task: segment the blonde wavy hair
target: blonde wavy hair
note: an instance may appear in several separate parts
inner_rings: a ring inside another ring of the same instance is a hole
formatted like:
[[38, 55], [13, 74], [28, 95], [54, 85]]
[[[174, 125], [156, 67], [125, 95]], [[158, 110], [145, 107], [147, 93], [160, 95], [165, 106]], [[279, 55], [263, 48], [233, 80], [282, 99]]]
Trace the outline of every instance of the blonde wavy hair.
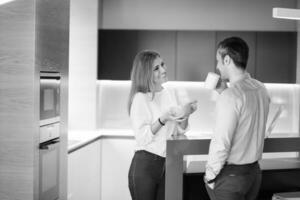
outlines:
[[154, 97], [154, 93], [153, 70], [153, 64], [154, 60], [160, 57], [160, 54], [154, 51], [149, 50], [145, 50], [140, 52], [135, 56], [131, 72], [131, 87], [128, 102], [128, 112], [130, 116], [130, 111], [133, 99], [135, 94], [139, 92], [145, 93], [152, 92], [152, 97]]

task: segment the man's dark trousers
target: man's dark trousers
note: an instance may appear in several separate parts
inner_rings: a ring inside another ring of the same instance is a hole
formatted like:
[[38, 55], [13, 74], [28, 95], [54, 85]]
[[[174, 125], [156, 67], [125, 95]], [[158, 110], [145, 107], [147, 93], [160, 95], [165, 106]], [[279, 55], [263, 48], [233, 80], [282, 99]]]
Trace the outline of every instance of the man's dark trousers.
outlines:
[[207, 191], [211, 200], [255, 200], [258, 194], [261, 182], [261, 178], [262, 176], [260, 168], [258, 162], [244, 165], [237, 165], [225, 164], [223, 168], [216, 178], [215, 183], [214, 189], [209, 188], [206, 184]]

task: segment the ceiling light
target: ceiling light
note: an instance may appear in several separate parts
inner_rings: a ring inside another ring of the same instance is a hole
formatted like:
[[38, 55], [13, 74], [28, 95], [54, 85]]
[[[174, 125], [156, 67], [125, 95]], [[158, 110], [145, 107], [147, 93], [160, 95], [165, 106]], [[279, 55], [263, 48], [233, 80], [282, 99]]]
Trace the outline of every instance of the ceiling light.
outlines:
[[273, 18], [275, 18], [290, 19], [295, 20], [300, 20], [300, 9], [281, 8], [273, 8]]
[[0, 0], [0, 5], [8, 3], [12, 1], [15, 1], [13, 0]]

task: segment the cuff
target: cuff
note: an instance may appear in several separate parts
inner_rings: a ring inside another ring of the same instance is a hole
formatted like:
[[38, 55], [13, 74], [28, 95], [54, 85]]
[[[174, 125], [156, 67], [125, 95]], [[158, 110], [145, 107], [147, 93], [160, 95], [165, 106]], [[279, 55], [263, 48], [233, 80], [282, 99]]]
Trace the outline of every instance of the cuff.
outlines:
[[207, 167], [206, 169], [205, 176], [206, 177], [204, 177], [207, 183], [211, 183], [214, 182], [217, 176], [211, 168]]

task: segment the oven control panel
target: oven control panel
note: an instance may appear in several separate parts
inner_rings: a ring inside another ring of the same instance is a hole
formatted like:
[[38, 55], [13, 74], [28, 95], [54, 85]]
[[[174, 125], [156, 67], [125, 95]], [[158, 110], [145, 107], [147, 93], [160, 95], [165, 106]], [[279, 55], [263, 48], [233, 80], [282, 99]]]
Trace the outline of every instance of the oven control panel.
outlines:
[[42, 143], [59, 137], [59, 122], [57, 123], [50, 124], [43, 126], [41, 126], [40, 129], [40, 143]]

